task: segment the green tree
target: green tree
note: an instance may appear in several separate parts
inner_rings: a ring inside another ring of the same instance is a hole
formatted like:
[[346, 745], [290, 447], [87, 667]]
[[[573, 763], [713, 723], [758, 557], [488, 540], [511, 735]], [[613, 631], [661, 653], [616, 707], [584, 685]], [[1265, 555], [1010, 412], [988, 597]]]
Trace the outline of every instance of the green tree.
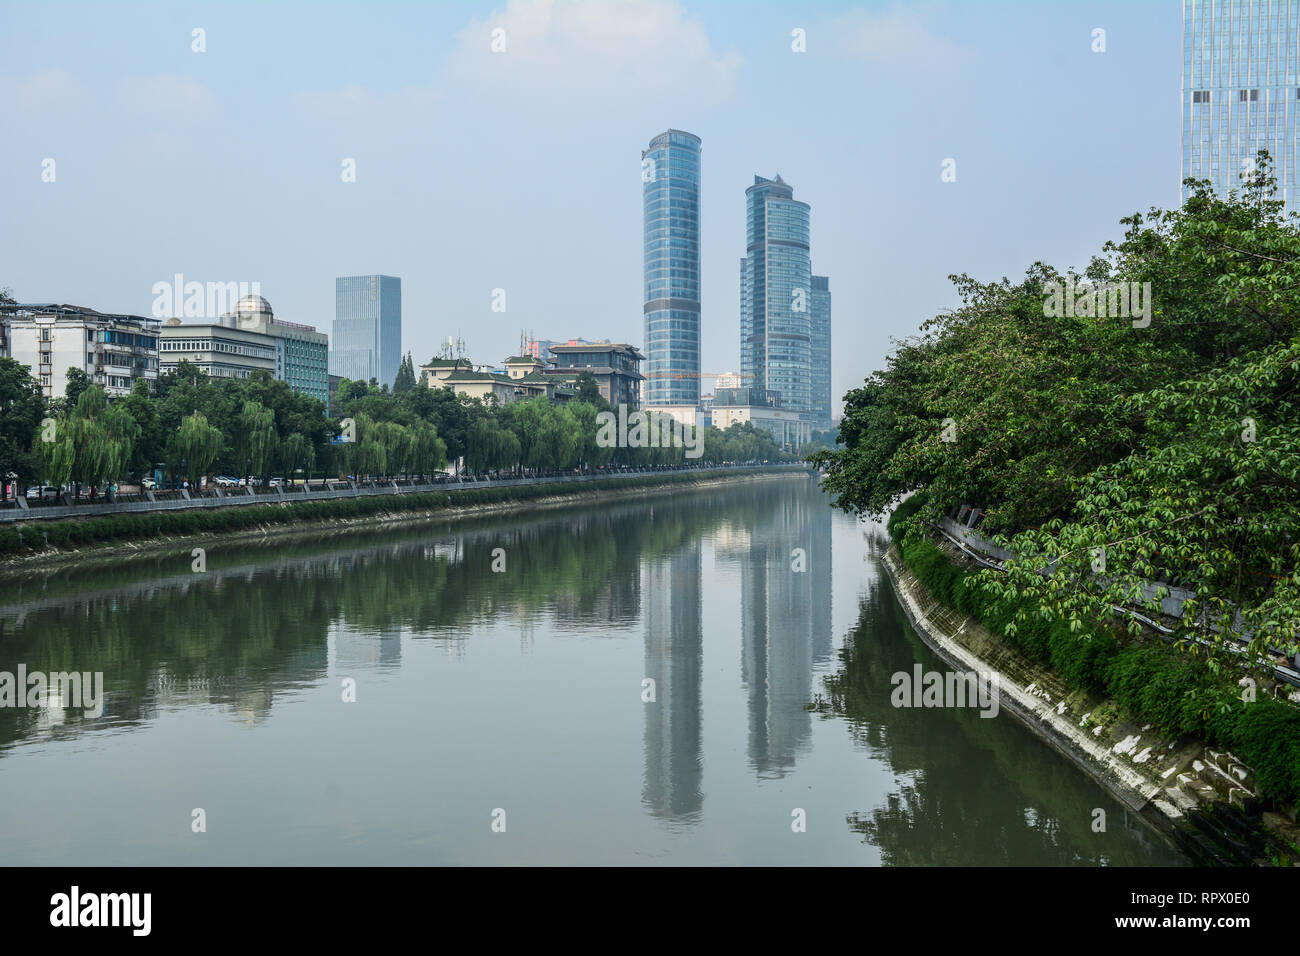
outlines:
[[412, 357], [409, 351], [401, 360], [392, 389], [392, 395], [397, 396], [403, 394], [416, 387], [416, 382]]
[[293, 432], [280, 443], [280, 460], [286, 479], [292, 481], [297, 471], [301, 468], [308, 479], [316, 461], [316, 451], [310, 439], [302, 433]]
[[278, 437], [275, 429], [274, 412], [257, 401], [244, 401], [239, 418], [240, 435], [238, 457], [243, 460], [250, 475], [261, 478], [266, 477], [278, 445]]
[[129, 467], [134, 444], [139, 434], [139, 427], [123, 406], [109, 405], [105, 392], [98, 385], [91, 385], [82, 392], [73, 411], [62, 415], [55, 421], [52, 440], [47, 441], [40, 435], [35, 446], [44, 472], [55, 485], [71, 484], [90, 487], [93, 496], [101, 487], [120, 479]]
[[599, 384], [593, 373], [588, 370], [584, 370], [578, 374], [576, 381], [577, 388], [576, 401], [590, 404], [598, 410], [606, 410], [610, 409], [610, 404], [603, 396], [600, 391]]
[[0, 357], [0, 501], [5, 500], [10, 474], [15, 475], [18, 483], [24, 484], [39, 477], [40, 459], [32, 450], [45, 412], [45, 403], [39, 386], [30, 374], [30, 368], [10, 358]]
[[[898, 525], [904, 537], [919, 534], [946, 509], [967, 503], [987, 509], [984, 527], [1017, 555], [1003, 574], [984, 572], [978, 580], [993, 596], [1033, 605], [1049, 621], [1066, 621], [1080, 633], [1092, 622], [1116, 623], [1116, 608], [1140, 608], [1159, 615], [1161, 592], [1143, 591], [1147, 583], [1190, 589], [1198, 599], [1185, 605], [1175, 635], [1216, 644], [1228, 633], [1249, 640], [1251, 656], [1275, 650], [1295, 652], [1300, 616], [1300, 378], [1300, 230], [1280, 213], [1269, 157], [1262, 152], [1242, 187], [1221, 198], [1204, 182], [1189, 181], [1193, 195], [1179, 208], [1126, 217], [1124, 239], [1107, 244], [1081, 275], [1035, 263], [1021, 283], [981, 283], [955, 276], [963, 306], [925, 323], [921, 337], [900, 343], [888, 365], [847, 396], [839, 449], [811, 456], [828, 473], [824, 483], [845, 509], [879, 516], [910, 491], [925, 491], [925, 505]], [[1099, 315], [1085, 285], [1103, 291], [1121, 286], [1145, 305], [1141, 315]], [[1077, 306], [1062, 313], [1056, 295], [1069, 283]]]
[[209, 424], [205, 416], [197, 412], [182, 420], [181, 425], [173, 436], [167, 457], [170, 462], [184, 462], [185, 476], [193, 478], [196, 484], [199, 478], [207, 477], [213, 464], [221, 453], [224, 443], [224, 437], [219, 429]]

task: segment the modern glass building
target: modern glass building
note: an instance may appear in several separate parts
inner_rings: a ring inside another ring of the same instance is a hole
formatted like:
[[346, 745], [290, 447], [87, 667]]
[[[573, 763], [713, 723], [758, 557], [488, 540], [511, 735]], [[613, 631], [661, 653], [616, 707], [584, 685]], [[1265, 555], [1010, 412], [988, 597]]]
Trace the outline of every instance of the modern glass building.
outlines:
[[[1297, 195], [1300, 145], [1300, 0], [1183, 0], [1182, 176], [1210, 180], [1219, 194], [1241, 186], [1243, 174], [1248, 172], [1259, 148], [1267, 148], [1274, 162], [1279, 197], [1285, 201], [1287, 211], [1300, 211]], [[1181, 198], [1189, 197], [1185, 187]]]
[[642, 154], [644, 229], [644, 312], [646, 371], [644, 402], [647, 407], [678, 406], [698, 407], [700, 392], [700, 167], [701, 139], [693, 134], [671, 129], [653, 138]]
[[812, 407], [812, 284], [809, 235], [810, 206], [793, 198], [793, 189], [778, 176], [773, 181], [756, 175], [754, 184], [746, 190], [747, 203], [746, 256], [741, 259], [741, 377], [743, 386], [762, 389], [776, 396], [782, 408], [808, 412]]
[[383, 275], [336, 277], [336, 308], [331, 339], [330, 373], [353, 380], [368, 381], [373, 378], [392, 387], [401, 361], [401, 278]]
[[823, 431], [830, 430], [832, 407], [831, 364], [832, 345], [831, 326], [831, 296], [828, 277], [812, 275], [811, 280], [811, 411], [813, 415], [813, 427]]

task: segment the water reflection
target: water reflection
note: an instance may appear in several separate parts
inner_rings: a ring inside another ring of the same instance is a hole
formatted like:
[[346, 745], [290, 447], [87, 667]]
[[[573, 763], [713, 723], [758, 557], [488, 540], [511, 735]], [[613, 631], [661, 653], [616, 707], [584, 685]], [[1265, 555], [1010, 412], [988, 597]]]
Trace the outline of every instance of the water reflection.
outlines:
[[653, 688], [655, 699], [646, 701], [645, 714], [643, 803], [654, 816], [686, 824], [698, 821], [702, 805], [702, 754], [701, 750], [703, 635], [701, 611], [702, 573], [701, 541], [697, 538], [669, 557], [648, 561], [645, 573], [644, 645], [646, 678], [654, 682], [650, 687], [643, 686], [643, 697]]

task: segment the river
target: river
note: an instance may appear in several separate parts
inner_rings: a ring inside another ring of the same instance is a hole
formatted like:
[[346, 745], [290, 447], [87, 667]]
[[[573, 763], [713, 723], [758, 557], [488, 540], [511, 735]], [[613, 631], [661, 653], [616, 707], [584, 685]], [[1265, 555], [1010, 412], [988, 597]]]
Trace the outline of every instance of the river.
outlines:
[[[128, 560], [0, 581], [0, 672], [103, 672], [103, 714], [94, 717], [65, 701], [0, 709], [0, 857], [9, 865], [451, 864], [1172, 865], [1183, 860], [1133, 814], [1004, 712], [987, 719], [975, 708], [894, 708], [891, 674], [944, 668], [909, 628], [880, 565], [884, 531], [838, 512], [807, 477], [786, 477], [560, 509], [240, 542], [212, 538], [201, 555], [169, 547]], [[1095, 810], [1105, 810], [1106, 830], [1094, 833]]]

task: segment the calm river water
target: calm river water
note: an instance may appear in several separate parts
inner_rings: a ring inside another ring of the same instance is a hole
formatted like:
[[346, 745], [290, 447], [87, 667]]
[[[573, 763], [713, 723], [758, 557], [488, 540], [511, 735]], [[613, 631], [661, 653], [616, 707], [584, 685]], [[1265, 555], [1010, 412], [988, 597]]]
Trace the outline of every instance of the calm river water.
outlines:
[[[0, 858], [7, 864], [195, 864], [1176, 864], [1182, 859], [1094, 783], [1005, 714], [986, 720], [975, 710], [893, 708], [891, 674], [942, 667], [908, 628], [879, 563], [883, 532], [835, 511], [807, 478], [785, 478], [614, 503], [469, 521], [306, 536], [265, 546], [210, 541], [202, 572], [187, 548], [101, 568], [76, 567], [35, 579], [0, 581], [0, 672], [103, 672], [104, 714], [94, 718], [66, 701], [0, 709]], [[1107, 810], [1107, 832], [1092, 832], [1093, 809]]]

